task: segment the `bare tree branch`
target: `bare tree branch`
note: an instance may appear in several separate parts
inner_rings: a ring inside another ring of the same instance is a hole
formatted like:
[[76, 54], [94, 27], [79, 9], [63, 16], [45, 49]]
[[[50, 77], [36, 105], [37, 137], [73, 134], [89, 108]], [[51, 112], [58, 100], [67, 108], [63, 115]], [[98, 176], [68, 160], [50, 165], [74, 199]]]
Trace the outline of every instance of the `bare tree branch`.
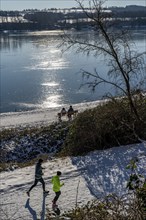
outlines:
[[[75, 48], [77, 53], [87, 54], [88, 56], [92, 54], [96, 57], [103, 55], [105, 59], [105, 64], [109, 65], [109, 71], [107, 71], [107, 78], [103, 78], [96, 70], [92, 73], [81, 69], [81, 72], [84, 78], [88, 79], [92, 77], [93, 81], [88, 81], [80, 86], [86, 85], [94, 91], [96, 87], [103, 83], [110, 84], [118, 89], [123, 95], [127, 96], [131, 110], [134, 114], [137, 119], [141, 120], [137, 110], [132, 92], [134, 89], [141, 89], [140, 87], [144, 81], [146, 77], [144, 71], [145, 66], [143, 61], [143, 57], [146, 53], [138, 53], [132, 49], [134, 46], [130, 36], [127, 31], [119, 31], [111, 29], [112, 25], [109, 26], [109, 19], [111, 19], [111, 13], [105, 13], [103, 6], [104, 1], [100, 0], [88, 0], [89, 4], [88, 8], [84, 8], [84, 0], [76, 0], [79, 6], [85, 14], [87, 18], [93, 21], [94, 26], [96, 27], [94, 35], [94, 39], [81, 40], [78, 36], [74, 37], [70, 36], [65, 33], [63, 36], [63, 45], [67, 49]], [[134, 80], [138, 80], [137, 81], [134, 86]]]

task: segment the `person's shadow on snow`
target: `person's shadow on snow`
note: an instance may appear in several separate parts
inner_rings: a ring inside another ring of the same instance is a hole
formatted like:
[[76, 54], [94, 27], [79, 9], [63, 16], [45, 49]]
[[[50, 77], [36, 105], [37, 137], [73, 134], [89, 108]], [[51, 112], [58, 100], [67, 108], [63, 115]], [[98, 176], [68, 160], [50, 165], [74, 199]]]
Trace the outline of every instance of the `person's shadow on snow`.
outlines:
[[[29, 203], [30, 199], [28, 198], [26, 202], [25, 207], [26, 208], [28, 209], [33, 218], [33, 220], [37, 220], [37, 214], [35, 210], [31, 207]], [[43, 196], [42, 207], [41, 216], [40, 220], [45, 220], [45, 208], [46, 200], [46, 196], [44, 193]]]
[[28, 198], [26, 202], [25, 207], [26, 208], [28, 209], [33, 218], [33, 220], [37, 220], [37, 215], [35, 210], [31, 208], [31, 207], [29, 203], [30, 199]]
[[46, 211], [45, 207], [46, 201], [46, 196], [48, 195], [43, 194], [43, 199], [42, 206], [41, 219], [39, 220], [45, 220], [45, 211]]

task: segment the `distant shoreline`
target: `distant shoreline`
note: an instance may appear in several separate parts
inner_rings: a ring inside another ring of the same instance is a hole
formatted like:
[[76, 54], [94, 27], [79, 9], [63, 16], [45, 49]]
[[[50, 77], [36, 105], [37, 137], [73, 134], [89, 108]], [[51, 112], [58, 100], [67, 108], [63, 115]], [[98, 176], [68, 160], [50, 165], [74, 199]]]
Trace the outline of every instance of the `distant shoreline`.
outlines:
[[[28, 34], [38, 32], [42, 32], [46, 33], [48, 32], [53, 33], [57, 32], [64, 33], [64, 30], [67, 31], [72, 31], [83, 32], [94, 31], [93, 29], [85, 28], [83, 28], [79, 30], [72, 28], [68, 29], [40, 29], [41, 30], [37, 29], [28, 29], [24, 30], [19, 29], [13, 30], [12, 29], [0, 30], [0, 34], [12, 34], [10, 33], [15, 34], [22, 34], [20, 33], [24, 34], [26, 33]], [[146, 25], [142, 25], [143, 24], [139, 25], [125, 25], [119, 28], [116, 27], [112, 29], [118, 30], [119, 29], [124, 30], [135, 31], [133, 30], [145, 31], [146, 27]]]

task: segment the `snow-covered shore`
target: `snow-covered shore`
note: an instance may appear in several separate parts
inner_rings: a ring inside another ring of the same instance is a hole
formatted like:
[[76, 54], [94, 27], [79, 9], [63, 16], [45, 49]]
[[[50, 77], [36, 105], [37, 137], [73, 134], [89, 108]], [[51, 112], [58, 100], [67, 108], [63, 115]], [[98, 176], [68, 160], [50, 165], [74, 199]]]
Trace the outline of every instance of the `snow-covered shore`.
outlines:
[[[55, 108], [51, 109], [37, 110], [33, 111], [19, 112], [4, 113], [0, 114], [0, 119], [1, 131], [6, 129], [13, 128], [17, 128], [17, 129], [10, 138], [2, 140], [0, 146], [1, 152], [3, 152], [3, 156], [1, 159], [2, 163], [9, 162], [13, 162], [14, 164], [8, 168], [12, 169], [17, 166], [13, 165], [18, 162], [22, 162], [22, 163], [26, 161], [31, 160], [38, 156], [43, 154], [52, 155], [60, 149], [63, 142], [63, 137], [56, 139], [55, 137], [58, 130], [60, 126], [62, 131], [63, 129], [62, 125], [54, 123], [53, 135], [49, 133], [51, 132], [42, 133], [38, 135], [36, 134], [30, 135], [32, 134], [26, 134], [20, 137], [18, 130], [22, 130], [22, 132], [24, 128], [36, 128], [46, 126], [58, 121], [57, 113], [60, 112], [61, 108]], [[95, 102], [82, 103], [74, 105], [72, 107], [80, 112], [86, 110], [84, 109], [92, 108], [98, 105], [102, 101], [97, 101]], [[63, 120], [68, 120], [68, 117], [63, 117]], [[70, 106], [63, 106], [67, 109]], [[66, 128], [64, 128], [64, 133], [66, 132]]]
[[[52, 123], [58, 120], [57, 113], [60, 112], [61, 108], [64, 107], [67, 109], [70, 107], [68, 105], [58, 108], [54, 108], [39, 110], [27, 111], [23, 112], [19, 112], [1, 113], [0, 116], [0, 128], [1, 130], [9, 128], [22, 127], [30, 127], [38, 125], [47, 125]], [[80, 112], [86, 110], [84, 109], [92, 108], [103, 102], [104, 101], [93, 101], [95, 102], [91, 102], [81, 103], [73, 105], [73, 107], [74, 109], [79, 111]]]

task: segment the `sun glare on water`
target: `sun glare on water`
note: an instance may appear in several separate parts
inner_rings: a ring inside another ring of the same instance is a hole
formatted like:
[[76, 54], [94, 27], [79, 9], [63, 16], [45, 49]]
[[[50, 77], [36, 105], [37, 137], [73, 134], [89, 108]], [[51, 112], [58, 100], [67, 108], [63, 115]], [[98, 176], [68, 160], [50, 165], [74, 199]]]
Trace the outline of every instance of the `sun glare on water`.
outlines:
[[58, 95], [53, 95], [48, 97], [43, 103], [42, 106], [45, 108], [53, 108], [61, 106], [61, 99], [62, 95], [60, 95], [56, 94]]
[[59, 83], [53, 82], [49, 82], [47, 83], [48, 82], [40, 84], [43, 86], [54, 87], [59, 86]]

